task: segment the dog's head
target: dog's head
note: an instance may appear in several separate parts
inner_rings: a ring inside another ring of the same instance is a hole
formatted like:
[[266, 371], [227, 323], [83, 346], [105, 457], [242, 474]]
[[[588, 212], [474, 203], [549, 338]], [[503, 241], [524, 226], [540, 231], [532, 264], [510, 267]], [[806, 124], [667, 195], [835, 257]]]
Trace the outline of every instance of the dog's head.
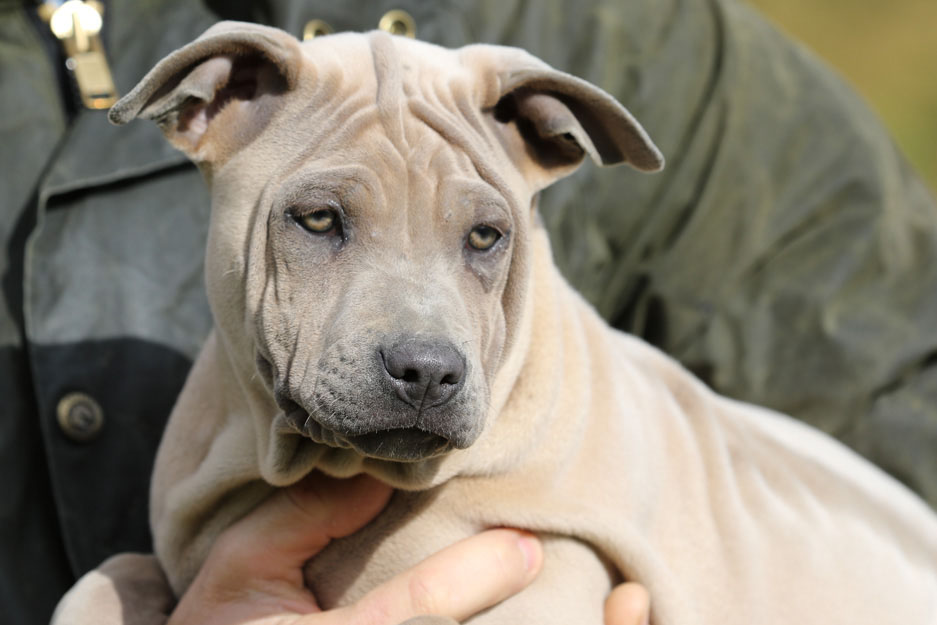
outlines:
[[290, 483], [315, 466], [342, 476], [367, 468], [401, 485], [425, 484], [446, 452], [472, 446], [492, 417], [492, 390], [516, 346], [528, 302], [529, 240], [536, 192], [575, 169], [587, 154], [601, 164], [627, 162], [644, 171], [661, 167], [661, 155], [626, 110], [595, 86], [552, 69], [521, 50], [482, 45], [452, 51], [382, 33], [333, 35], [301, 44], [283, 31], [249, 24], [222, 23], [162, 61], [110, 113], [119, 124], [139, 116], [156, 120], [170, 141], [201, 166], [212, 186], [213, 206], [206, 264], [208, 291], [219, 334], [256, 423], [263, 476], [274, 484]]

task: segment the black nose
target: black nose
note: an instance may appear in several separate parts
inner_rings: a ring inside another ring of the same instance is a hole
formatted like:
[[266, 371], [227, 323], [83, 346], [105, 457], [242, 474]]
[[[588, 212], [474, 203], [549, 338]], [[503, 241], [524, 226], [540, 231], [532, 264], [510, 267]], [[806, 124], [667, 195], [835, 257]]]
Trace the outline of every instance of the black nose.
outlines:
[[380, 353], [390, 381], [399, 398], [418, 410], [440, 405], [448, 401], [462, 386], [465, 368], [463, 358], [452, 345], [444, 341], [410, 339], [398, 343], [389, 348], [381, 348]]

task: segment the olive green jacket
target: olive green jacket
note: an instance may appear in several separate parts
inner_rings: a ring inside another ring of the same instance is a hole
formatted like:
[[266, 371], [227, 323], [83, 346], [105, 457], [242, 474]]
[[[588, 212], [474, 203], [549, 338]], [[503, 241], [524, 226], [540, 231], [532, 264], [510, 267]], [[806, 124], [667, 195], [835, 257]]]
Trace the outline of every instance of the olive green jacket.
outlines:
[[[162, 56], [194, 38], [218, 17], [261, 20], [300, 34], [308, 19], [324, 19], [334, 30], [370, 30], [391, 7], [411, 12], [420, 38], [451, 47], [479, 41], [523, 46], [553, 65], [605, 87], [639, 118], [669, 160], [662, 174], [585, 167], [569, 181], [545, 193], [540, 204], [561, 269], [609, 321], [671, 352], [722, 393], [791, 413], [842, 439], [937, 504], [937, 207], [865, 105], [827, 69], [735, 0], [490, 0], [480, 1], [212, 2], [115, 0], [107, 2], [103, 36], [118, 89], [124, 93]], [[102, 112], [77, 109], [62, 85], [62, 62], [30, 3], [0, 0], [0, 277], [0, 471], [5, 483], [0, 505], [0, 602], [11, 625], [45, 623], [59, 595], [80, 575], [116, 551], [149, 551], [146, 504], [149, 467], [165, 418], [211, 322], [202, 287], [202, 253], [208, 210], [208, 196], [196, 170], [166, 144], [153, 124], [110, 127]]]

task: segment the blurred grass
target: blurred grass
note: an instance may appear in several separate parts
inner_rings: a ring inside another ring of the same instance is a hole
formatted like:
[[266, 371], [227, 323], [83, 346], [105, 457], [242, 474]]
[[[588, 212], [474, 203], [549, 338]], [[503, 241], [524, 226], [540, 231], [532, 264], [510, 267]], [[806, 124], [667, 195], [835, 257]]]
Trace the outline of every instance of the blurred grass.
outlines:
[[808, 46], [839, 71], [865, 98], [878, 113], [918, 173], [929, 183], [931, 190], [937, 193], [937, 0], [894, 0], [890, 2], [879, 0], [748, 0], [783, 30]]

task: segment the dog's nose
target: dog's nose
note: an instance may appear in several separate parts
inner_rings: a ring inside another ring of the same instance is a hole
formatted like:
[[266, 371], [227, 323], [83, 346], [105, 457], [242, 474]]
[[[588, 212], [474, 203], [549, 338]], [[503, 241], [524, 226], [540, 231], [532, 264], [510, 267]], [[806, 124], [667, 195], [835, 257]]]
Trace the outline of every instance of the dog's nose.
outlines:
[[465, 367], [463, 358], [454, 347], [446, 342], [426, 340], [411, 339], [400, 342], [389, 348], [381, 348], [380, 354], [391, 384], [400, 399], [418, 410], [444, 404], [456, 393], [463, 383]]

